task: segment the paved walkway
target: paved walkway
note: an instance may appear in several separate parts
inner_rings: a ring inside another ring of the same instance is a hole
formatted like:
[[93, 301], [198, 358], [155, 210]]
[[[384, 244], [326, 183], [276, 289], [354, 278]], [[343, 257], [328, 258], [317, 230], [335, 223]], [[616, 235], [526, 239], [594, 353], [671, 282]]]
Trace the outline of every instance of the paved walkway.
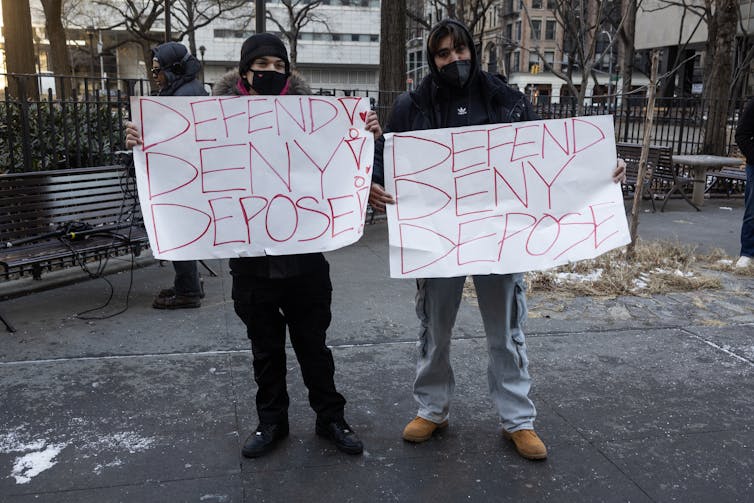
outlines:
[[[412, 281], [388, 279], [386, 225], [377, 222], [356, 245], [329, 254], [334, 282], [334, 319], [329, 338], [335, 354], [338, 386], [348, 400], [347, 417], [367, 445], [363, 456], [344, 456], [314, 434], [314, 420], [294, 357], [290, 354], [291, 436], [269, 457], [251, 461], [240, 457], [240, 444], [256, 424], [248, 344], [230, 299], [230, 281], [224, 261], [212, 262], [220, 277], [205, 279], [207, 296], [201, 309], [172, 312], [150, 309], [152, 294], [171, 281], [172, 268], [154, 265], [109, 276], [115, 295], [108, 308], [89, 316], [119, 311], [130, 288], [127, 312], [107, 319], [83, 319], [75, 314], [105, 303], [110, 291], [105, 280], [81, 282], [5, 301], [0, 306], [19, 331], [0, 335], [0, 502], [40, 502], [473, 501], [622, 502], [754, 501], [754, 276], [723, 275], [724, 289], [644, 298], [576, 299], [556, 304], [533, 295], [527, 340], [534, 383], [532, 397], [538, 408], [537, 428], [551, 450], [548, 461], [536, 463], [521, 459], [500, 436], [500, 425], [487, 394], [485, 341], [479, 315], [470, 303], [461, 305], [452, 353], [457, 384], [449, 430], [428, 442], [416, 446], [400, 440], [401, 427], [416, 413], [411, 393], [416, 329]], [[736, 254], [741, 213], [740, 200], [714, 200], [700, 213], [687, 211], [682, 200], [664, 213], [643, 214], [639, 233], [647, 239], [672, 236]]]

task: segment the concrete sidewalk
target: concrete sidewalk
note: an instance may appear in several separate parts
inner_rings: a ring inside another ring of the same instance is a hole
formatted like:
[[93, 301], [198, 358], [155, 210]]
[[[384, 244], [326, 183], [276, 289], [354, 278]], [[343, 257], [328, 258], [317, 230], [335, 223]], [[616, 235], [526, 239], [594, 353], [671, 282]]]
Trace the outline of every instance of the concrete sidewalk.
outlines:
[[[108, 277], [116, 294], [108, 307], [88, 315], [107, 315], [128, 306], [124, 313], [105, 319], [84, 319], [75, 314], [106, 302], [110, 288], [104, 280], [85, 281], [5, 301], [0, 306], [19, 331], [0, 334], [0, 502], [28, 502], [477, 501], [716, 501], [754, 501], [754, 277], [723, 274], [724, 289], [642, 298], [576, 298], [558, 305], [532, 295], [527, 335], [534, 385], [531, 396], [538, 408], [537, 430], [549, 446], [550, 459], [537, 463], [523, 460], [500, 435], [500, 423], [487, 394], [485, 338], [476, 307], [464, 301], [458, 318], [452, 355], [457, 383], [449, 429], [420, 446], [402, 442], [399, 432], [417, 411], [411, 395], [417, 323], [413, 309], [414, 281], [388, 278], [386, 224], [368, 225], [364, 238], [355, 245], [329, 254], [334, 286], [333, 323], [328, 338], [335, 354], [338, 386], [348, 400], [347, 418], [367, 446], [363, 456], [344, 455], [314, 434], [314, 420], [292, 351], [289, 356], [290, 437], [270, 456], [252, 461], [240, 456], [240, 444], [256, 425], [250, 355], [244, 328], [233, 311], [226, 262], [211, 262], [219, 277], [205, 277], [206, 297], [200, 310], [158, 311], [150, 307], [153, 293], [172, 282], [172, 268], [154, 264]], [[700, 214], [681, 201], [672, 201], [666, 213], [643, 213], [639, 232], [644, 239], [677, 239], [736, 254], [742, 213], [740, 200], [710, 200]]]

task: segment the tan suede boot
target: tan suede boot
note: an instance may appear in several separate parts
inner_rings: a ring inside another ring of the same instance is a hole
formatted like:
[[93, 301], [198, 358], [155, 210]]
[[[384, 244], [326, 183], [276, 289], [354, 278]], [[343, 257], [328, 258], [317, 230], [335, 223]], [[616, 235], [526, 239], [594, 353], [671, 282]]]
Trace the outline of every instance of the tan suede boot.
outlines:
[[547, 450], [543, 442], [533, 430], [528, 429], [524, 429], [510, 433], [503, 429], [503, 437], [512, 441], [519, 455], [527, 459], [534, 460], [542, 460], [547, 458]]
[[437, 431], [446, 428], [448, 425], [448, 420], [438, 424], [418, 416], [408, 423], [403, 432], [403, 439], [407, 441], [417, 443], [426, 441]]

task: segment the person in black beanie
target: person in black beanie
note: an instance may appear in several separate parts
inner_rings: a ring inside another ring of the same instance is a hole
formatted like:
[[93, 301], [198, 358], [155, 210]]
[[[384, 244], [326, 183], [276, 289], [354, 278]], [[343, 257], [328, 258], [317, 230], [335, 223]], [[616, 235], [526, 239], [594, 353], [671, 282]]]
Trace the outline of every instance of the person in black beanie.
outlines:
[[[337, 448], [349, 454], [361, 454], [364, 446], [344, 417], [345, 398], [336, 390], [334, 379], [334, 360], [326, 342], [326, 332], [331, 320], [331, 300], [332, 286], [329, 274], [329, 265], [322, 252], [296, 255], [230, 258], [230, 267], [233, 280], [232, 291], [235, 312], [246, 326], [252, 349], [254, 377], [257, 384], [256, 405], [259, 423], [256, 429], [244, 442], [242, 453], [245, 457], [255, 458], [270, 452], [289, 432], [288, 412], [289, 400], [286, 383], [286, 326], [308, 391], [309, 402], [316, 415], [315, 432], [334, 442]], [[242, 46], [238, 71], [227, 72], [213, 87], [213, 95], [303, 95], [312, 93], [300, 75], [291, 72], [287, 51], [280, 39], [268, 32], [250, 36]], [[369, 112], [366, 128], [378, 138], [382, 134], [375, 112]]]

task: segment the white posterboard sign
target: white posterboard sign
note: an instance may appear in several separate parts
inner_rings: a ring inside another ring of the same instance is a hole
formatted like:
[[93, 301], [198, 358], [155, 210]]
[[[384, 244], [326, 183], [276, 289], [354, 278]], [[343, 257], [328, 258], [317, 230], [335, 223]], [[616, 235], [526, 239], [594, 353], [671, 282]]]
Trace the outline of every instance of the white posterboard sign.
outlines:
[[368, 99], [357, 97], [281, 96], [221, 96], [213, 97], [131, 97], [132, 118], [142, 133], [143, 145], [133, 149], [140, 203], [153, 254], [160, 259], [174, 260], [296, 254], [333, 250], [357, 241], [362, 236], [370, 183], [374, 146], [373, 135], [364, 129], [369, 106]]
[[630, 243], [630, 238], [620, 185], [611, 181], [616, 158], [612, 115], [429, 130], [387, 134], [384, 155], [386, 191], [396, 196], [396, 204], [388, 206], [391, 277], [449, 277], [473, 274], [507, 273], [541, 270], [572, 261], [596, 257], [609, 250]]

